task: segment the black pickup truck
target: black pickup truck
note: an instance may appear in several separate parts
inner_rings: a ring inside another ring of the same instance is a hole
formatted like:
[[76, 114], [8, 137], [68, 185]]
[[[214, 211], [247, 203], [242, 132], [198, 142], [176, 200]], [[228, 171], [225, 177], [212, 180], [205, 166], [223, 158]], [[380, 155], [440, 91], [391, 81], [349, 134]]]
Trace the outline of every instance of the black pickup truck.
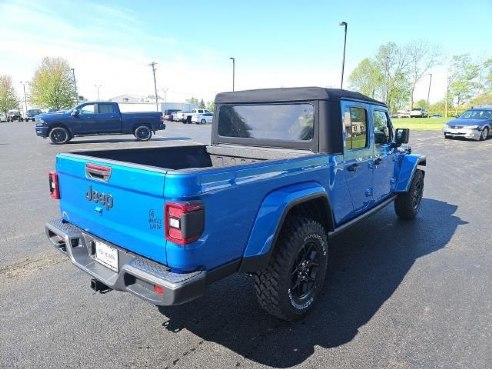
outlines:
[[35, 130], [37, 135], [45, 138], [49, 137], [52, 143], [57, 144], [65, 144], [76, 136], [100, 135], [115, 134], [133, 134], [137, 140], [148, 141], [156, 131], [165, 129], [162, 112], [145, 112], [121, 113], [118, 104], [114, 102], [86, 102], [75, 107], [65, 112], [38, 115], [35, 120], [36, 124]]

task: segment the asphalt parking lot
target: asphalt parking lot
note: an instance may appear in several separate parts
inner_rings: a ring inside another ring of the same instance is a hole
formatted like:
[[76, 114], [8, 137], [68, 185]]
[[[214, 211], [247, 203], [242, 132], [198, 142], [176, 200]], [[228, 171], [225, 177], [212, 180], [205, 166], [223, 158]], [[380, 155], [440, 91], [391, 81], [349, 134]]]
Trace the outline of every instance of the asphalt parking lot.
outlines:
[[295, 323], [282, 322], [264, 313], [256, 302], [252, 279], [246, 275], [237, 275], [212, 285], [205, 297], [183, 306], [158, 308], [125, 293], [93, 294], [89, 286], [89, 277], [51, 247], [44, 233], [44, 222], [58, 216], [57, 203], [49, 198], [47, 173], [53, 166], [56, 152], [84, 149], [162, 145], [182, 145], [191, 141], [209, 143], [210, 125], [185, 125], [172, 122], [150, 142], [135, 142], [132, 136], [102, 136], [76, 139], [68, 145], [56, 146], [34, 135], [34, 123], [0, 123], [0, 308], [0, 368], [291, 368], [490, 368], [492, 361], [492, 204], [491, 195], [492, 139], [482, 142], [444, 139], [440, 132], [410, 132], [413, 151], [428, 155], [422, 211], [414, 222], [398, 221], [391, 205], [330, 241], [330, 265], [324, 292], [317, 307], [305, 320]]

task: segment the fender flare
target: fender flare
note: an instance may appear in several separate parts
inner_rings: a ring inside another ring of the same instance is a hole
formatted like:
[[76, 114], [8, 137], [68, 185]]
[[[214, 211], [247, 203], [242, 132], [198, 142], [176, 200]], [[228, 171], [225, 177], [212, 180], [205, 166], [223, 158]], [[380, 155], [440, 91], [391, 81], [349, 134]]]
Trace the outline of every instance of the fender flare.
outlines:
[[328, 208], [329, 220], [329, 227], [333, 227], [333, 216], [326, 190], [319, 183], [311, 182], [306, 183], [289, 186], [278, 189], [268, 194], [264, 199], [259, 209], [246, 246], [244, 250], [241, 265], [239, 269], [240, 272], [253, 272], [262, 269], [267, 266], [277, 238], [289, 211], [296, 206], [305, 202], [315, 199], [324, 199]]
[[409, 188], [414, 174], [418, 166], [426, 166], [426, 157], [422, 155], [412, 154], [408, 154], [403, 157], [400, 166], [400, 171], [399, 175], [395, 184], [395, 193], [407, 192]]

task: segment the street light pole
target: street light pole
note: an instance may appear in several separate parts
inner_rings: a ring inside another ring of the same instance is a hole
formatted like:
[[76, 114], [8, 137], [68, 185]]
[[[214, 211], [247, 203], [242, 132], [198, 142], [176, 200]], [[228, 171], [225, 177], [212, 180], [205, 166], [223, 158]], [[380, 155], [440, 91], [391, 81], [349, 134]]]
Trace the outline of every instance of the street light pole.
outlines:
[[75, 72], [74, 68], [71, 68], [72, 74], [73, 76], [73, 80], [75, 92], [75, 101], [77, 105], [79, 98], [78, 100], [78, 95], [76, 81]]
[[430, 93], [432, 81], [432, 73], [427, 74], [430, 76], [429, 83], [427, 99], [427, 109], [429, 109], [430, 105], [429, 103]]
[[154, 67], [158, 64], [155, 62], [153, 62], [149, 64], [152, 68], [153, 72], [154, 85], [155, 95], [156, 106], [156, 110], [159, 111], [158, 100], [157, 90], [156, 83], [156, 74], [155, 76], [156, 67]]
[[162, 91], [164, 95], [164, 104], [163, 115], [165, 110], [166, 110], [167, 96], [167, 91], [170, 89], [166, 88], [164, 89], [163, 87]]
[[100, 87], [103, 85], [97, 84], [94, 85], [97, 90], [97, 101], [100, 101]]
[[24, 81], [19, 82], [23, 85], [24, 99], [24, 111], [26, 117], [27, 114], [27, 108], [26, 91], [25, 86], [26, 82]]
[[342, 64], [341, 83], [340, 88], [343, 88], [344, 71], [345, 63], [346, 48], [347, 30], [348, 25], [347, 22], [343, 21], [339, 23], [340, 26], [344, 26], [344, 38], [343, 57]]
[[232, 78], [232, 90], [234, 93], [235, 89], [235, 58], [233, 57], [228, 58], [231, 60], [232, 60], [233, 69]]

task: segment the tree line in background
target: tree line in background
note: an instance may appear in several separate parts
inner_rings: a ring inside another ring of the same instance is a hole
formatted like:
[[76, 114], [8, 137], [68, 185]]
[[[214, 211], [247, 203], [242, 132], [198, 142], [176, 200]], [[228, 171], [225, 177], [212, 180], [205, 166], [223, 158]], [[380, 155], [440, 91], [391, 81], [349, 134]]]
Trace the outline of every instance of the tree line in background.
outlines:
[[422, 41], [415, 41], [401, 47], [392, 41], [380, 46], [376, 55], [371, 58], [366, 58], [361, 61], [349, 76], [350, 89], [356, 90], [366, 95], [385, 102], [392, 112], [419, 107], [425, 108], [438, 112], [443, 112], [447, 115], [448, 110], [452, 108], [456, 109], [465, 105], [492, 104], [492, 58], [480, 61], [474, 61], [469, 54], [464, 54], [453, 56], [449, 65], [446, 90], [446, 97], [440, 102], [430, 106], [427, 98], [414, 102], [414, 92], [417, 84], [425, 78], [429, 78], [429, 88], [430, 88], [432, 68], [442, 63], [441, 53], [438, 48]]
[[[356, 90], [366, 95], [385, 102], [392, 112], [417, 106], [426, 108], [432, 111], [443, 112], [447, 115], [448, 109], [456, 109], [462, 106], [492, 104], [492, 58], [475, 62], [469, 54], [454, 55], [451, 59], [448, 69], [446, 97], [441, 101], [429, 107], [426, 99], [414, 102], [414, 92], [417, 84], [428, 76], [430, 81], [430, 70], [442, 62], [441, 54], [438, 48], [422, 41], [415, 41], [401, 47], [392, 41], [380, 46], [376, 55], [362, 60], [349, 76], [350, 89]], [[26, 99], [33, 105], [40, 108], [66, 109], [71, 107], [78, 101], [75, 78], [68, 62], [62, 58], [44, 57], [28, 85], [30, 92]], [[21, 101], [16, 94], [10, 75], [0, 75], [0, 112], [6, 113], [11, 109], [18, 109]], [[214, 103], [191, 97], [186, 102], [214, 111]]]

